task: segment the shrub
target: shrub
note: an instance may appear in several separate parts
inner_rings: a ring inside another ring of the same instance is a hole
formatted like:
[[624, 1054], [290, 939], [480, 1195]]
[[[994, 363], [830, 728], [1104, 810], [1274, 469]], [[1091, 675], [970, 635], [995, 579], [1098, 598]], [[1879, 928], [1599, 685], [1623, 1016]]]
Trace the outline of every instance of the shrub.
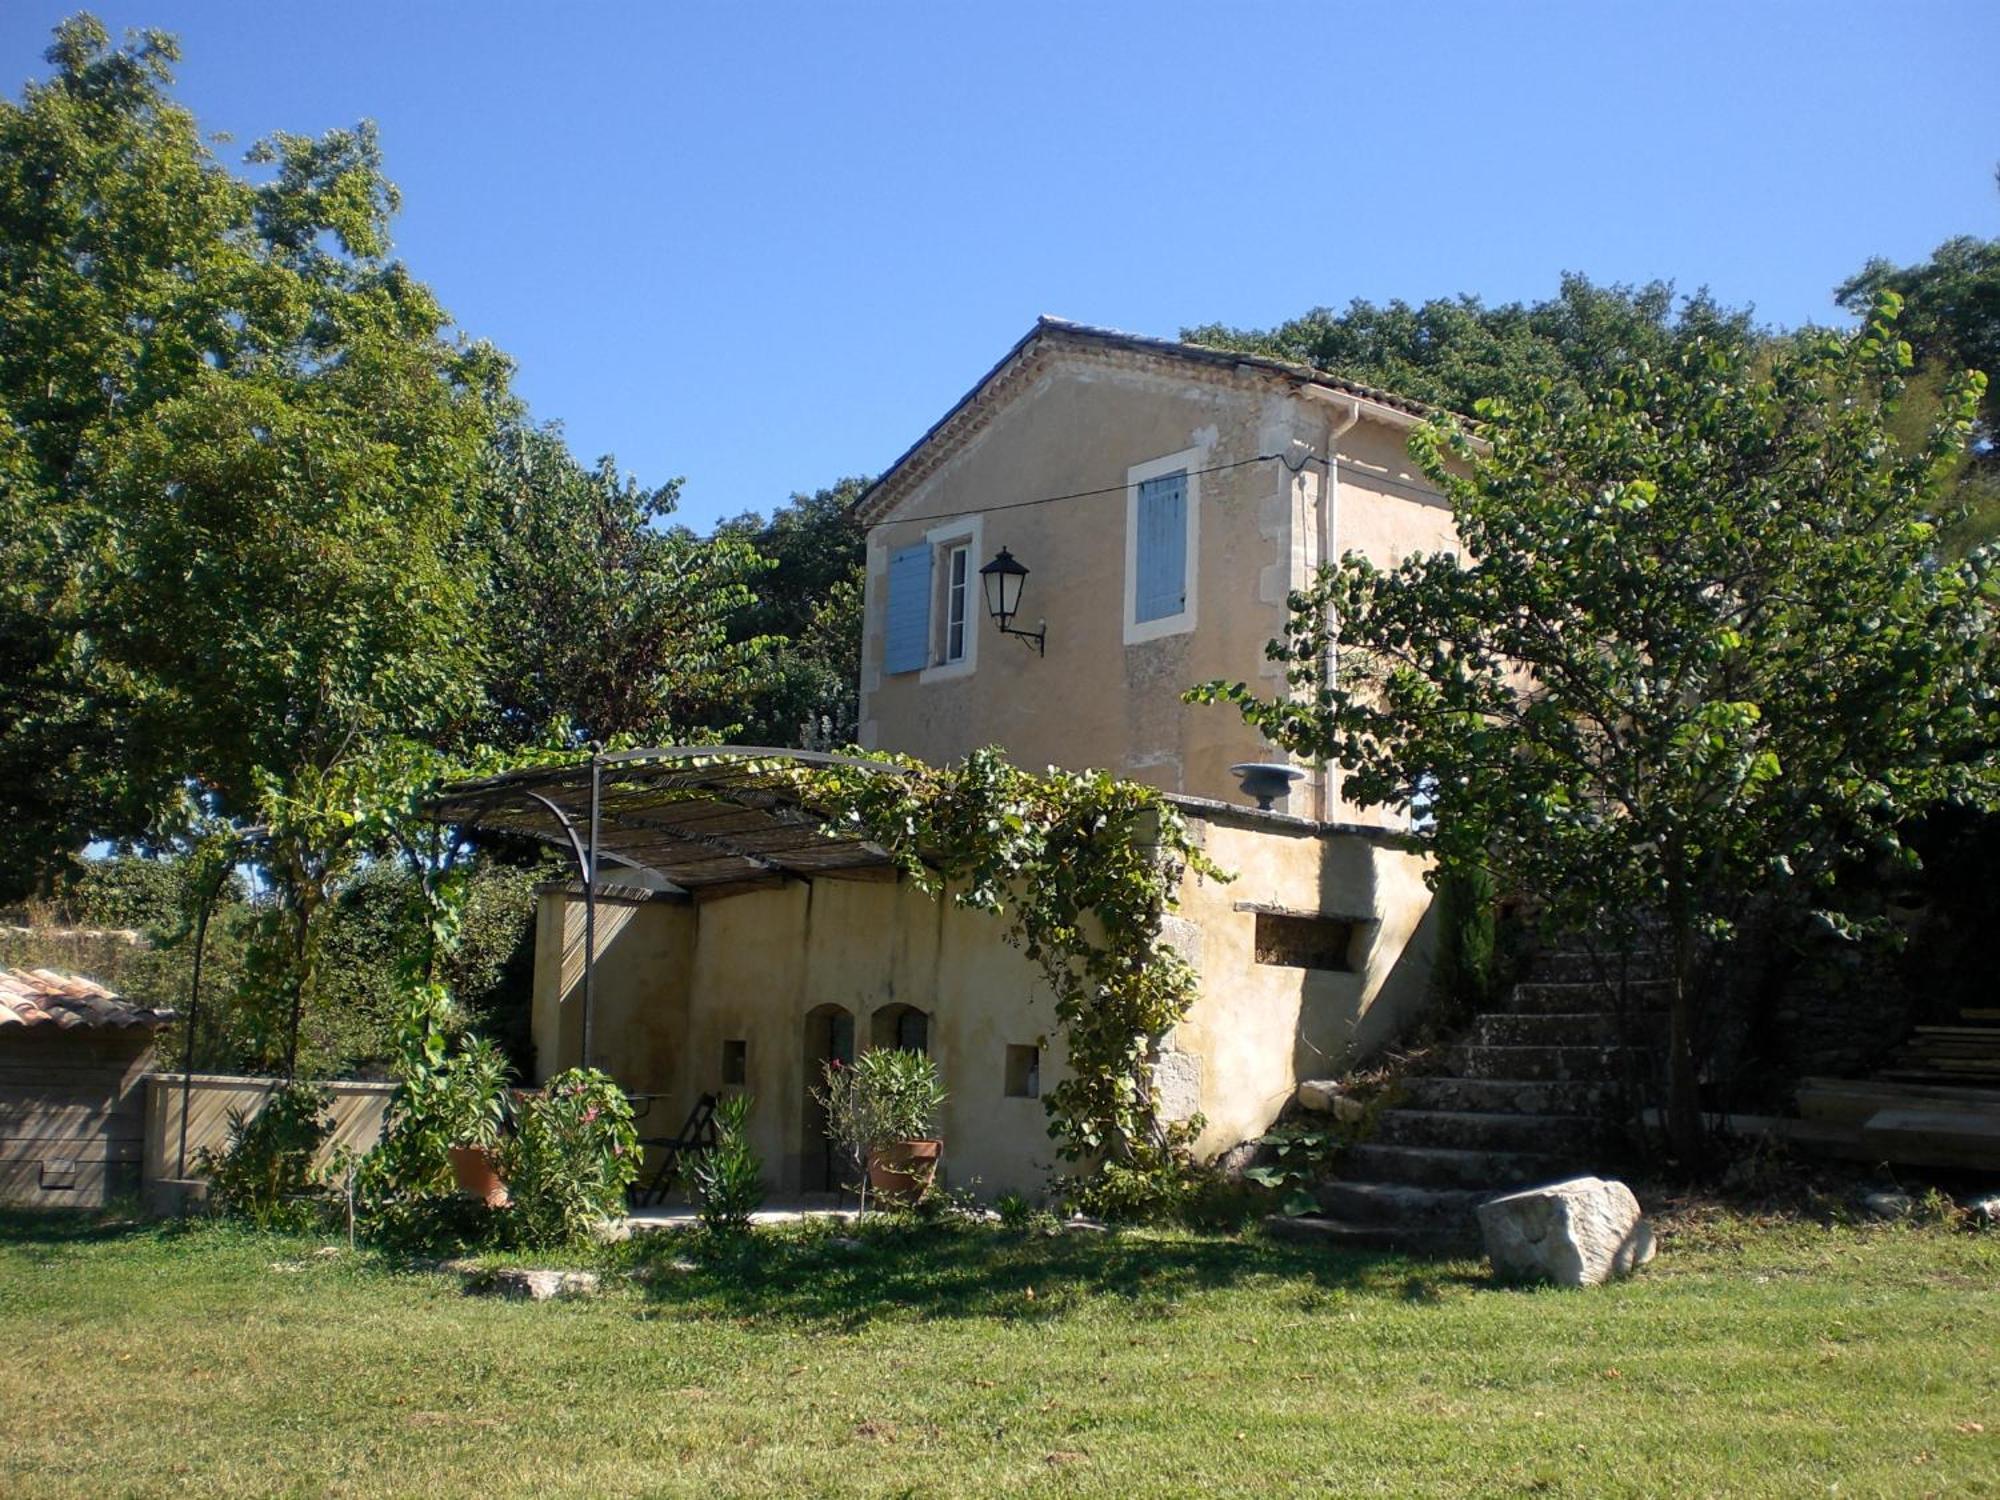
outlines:
[[1197, 1174], [1180, 1164], [1169, 1170], [1157, 1159], [1143, 1158], [1134, 1164], [1106, 1160], [1095, 1174], [1070, 1176], [1057, 1181], [1063, 1207], [1074, 1213], [1127, 1222], [1172, 1222], [1180, 1220], [1197, 1184]]
[[1280, 1212], [1291, 1217], [1317, 1212], [1318, 1204], [1313, 1191], [1351, 1142], [1337, 1130], [1294, 1124], [1281, 1126], [1259, 1138], [1257, 1144], [1268, 1151], [1269, 1160], [1245, 1169], [1244, 1179], [1277, 1193]]
[[699, 1218], [710, 1235], [738, 1235], [748, 1229], [752, 1213], [763, 1203], [765, 1195], [761, 1159], [747, 1141], [746, 1124], [752, 1100], [748, 1095], [733, 1095], [722, 1100], [715, 1110], [716, 1144], [698, 1155], [689, 1168], [689, 1178]]
[[867, 1163], [872, 1155], [894, 1141], [930, 1138], [938, 1112], [947, 1098], [934, 1062], [925, 1054], [905, 1049], [877, 1048], [865, 1052], [850, 1065], [831, 1059], [824, 1066], [823, 1087], [814, 1091], [814, 1097], [827, 1114], [829, 1135], [849, 1153], [860, 1175], [860, 1189], [865, 1207]]
[[322, 1086], [293, 1082], [277, 1087], [253, 1116], [234, 1106], [227, 1113], [228, 1146], [221, 1152], [205, 1147], [197, 1154], [196, 1167], [211, 1178], [211, 1202], [221, 1211], [267, 1228], [303, 1229], [317, 1221], [325, 1205], [326, 1176], [313, 1163], [335, 1128], [328, 1112], [331, 1092]]
[[519, 1107], [516, 1132], [502, 1150], [501, 1170], [513, 1201], [508, 1213], [508, 1231], [518, 1244], [551, 1248], [583, 1239], [595, 1225], [621, 1212], [626, 1189], [638, 1172], [639, 1154], [629, 1101], [613, 1079], [596, 1069], [573, 1069], [552, 1080], [542, 1092], [528, 1096]]
[[484, 1037], [469, 1037], [440, 1070], [442, 1084], [437, 1097], [440, 1127], [447, 1138], [444, 1144], [498, 1148], [510, 1114], [508, 1086], [511, 1068], [501, 1048]]
[[1009, 1229], [1020, 1230], [1028, 1227], [1034, 1217], [1034, 1208], [1027, 1198], [1016, 1192], [1002, 1193], [995, 1201], [994, 1207], [1002, 1226]]
[[1441, 872], [1436, 886], [1439, 934], [1431, 978], [1434, 995], [1448, 1016], [1469, 1017], [1492, 1004], [1495, 987], [1496, 931], [1495, 885], [1491, 873], [1480, 867], [1457, 867]]

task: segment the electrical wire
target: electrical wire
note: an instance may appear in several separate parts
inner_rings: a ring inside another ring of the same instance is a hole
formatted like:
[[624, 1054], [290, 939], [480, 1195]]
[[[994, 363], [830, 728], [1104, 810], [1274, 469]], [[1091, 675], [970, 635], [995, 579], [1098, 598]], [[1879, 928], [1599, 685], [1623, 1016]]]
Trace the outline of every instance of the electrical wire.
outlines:
[[[1052, 503], [1111, 494], [1123, 494], [1130, 488], [1129, 484], [1121, 483], [1116, 485], [1056, 495], [985, 505], [955, 512], [927, 513], [910, 519], [928, 521], [939, 521], [1006, 511]], [[1262, 454], [1253, 457], [1197, 469], [1182, 471], [1191, 477], [1227, 471], [1258, 463], [1273, 461], [1282, 462], [1295, 475], [1308, 463], [1324, 463], [1325, 459], [1311, 453], [1294, 469], [1281, 454]]]
[[[1131, 487], [1128, 482], [1086, 490], [979, 506], [953, 512], [927, 513], [909, 519], [934, 522], [991, 514], [1053, 503], [1127, 492]], [[1267, 453], [1240, 460], [1184, 471], [1190, 477], [1219, 473], [1265, 462], [1278, 462], [1296, 477], [1309, 464], [1325, 465], [1328, 461], [1325, 456], [1309, 451], [1295, 464], [1284, 453]], [[1367, 472], [1367, 479], [1431, 499], [1442, 498], [1433, 491], [1381, 474]]]

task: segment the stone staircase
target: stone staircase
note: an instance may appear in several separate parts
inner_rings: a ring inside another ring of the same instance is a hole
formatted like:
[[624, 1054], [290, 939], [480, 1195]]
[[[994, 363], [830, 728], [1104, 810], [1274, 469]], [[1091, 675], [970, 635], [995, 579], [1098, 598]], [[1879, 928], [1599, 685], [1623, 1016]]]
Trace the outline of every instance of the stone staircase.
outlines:
[[1443, 1072], [1404, 1078], [1394, 1105], [1378, 1112], [1371, 1135], [1344, 1156], [1337, 1176], [1315, 1190], [1323, 1217], [1299, 1222], [1302, 1236], [1360, 1245], [1446, 1253], [1478, 1249], [1477, 1204], [1506, 1191], [1584, 1173], [1604, 1173], [1628, 1154], [1626, 1088], [1650, 1072], [1663, 1034], [1667, 983], [1648, 977], [1627, 984], [1633, 1016], [1620, 1018], [1616, 988], [1596, 980], [1587, 954], [1556, 952], [1537, 959], [1532, 978], [1513, 987], [1505, 1009], [1480, 1014], [1445, 1055]]
[[1875, 1164], [1990, 1174], [2000, 1170], [2000, 1007], [1961, 1009], [1956, 1024], [1920, 1024], [1871, 1076], [1855, 1079], [1807, 1078], [1796, 1093], [1800, 1119], [1790, 1126], [1790, 1139], [1810, 1149]]

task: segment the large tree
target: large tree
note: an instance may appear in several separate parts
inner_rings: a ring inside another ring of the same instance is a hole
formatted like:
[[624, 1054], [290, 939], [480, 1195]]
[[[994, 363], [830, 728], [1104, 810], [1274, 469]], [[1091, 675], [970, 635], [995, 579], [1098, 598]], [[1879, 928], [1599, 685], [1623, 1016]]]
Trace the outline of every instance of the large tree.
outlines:
[[620, 474], [611, 458], [589, 469], [572, 458], [556, 428], [509, 423], [490, 453], [482, 545], [490, 572], [486, 611], [493, 621], [486, 729], [499, 743], [633, 739], [663, 742], [724, 736], [736, 729], [764, 641], [732, 634], [732, 623], [755, 603], [754, 585], [768, 566], [748, 540], [732, 534], [707, 539], [666, 523], [677, 507], [680, 481], [647, 488]]
[[782, 746], [840, 744], [854, 739], [861, 645], [865, 533], [852, 508], [869, 481], [852, 477], [810, 494], [796, 494], [767, 520], [753, 512], [722, 523], [717, 537], [745, 542], [771, 561], [771, 571], [757, 582], [754, 601], [731, 620], [731, 639], [763, 642], [755, 686], [743, 706], [742, 734], [747, 741]]
[[1990, 380], [1959, 469], [1954, 497], [1961, 511], [1946, 536], [1947, 550], [1961, 552], [2000, 537], [2000, 240], [1960, 236], [1941, 244], [1927, 261], [1904, 267], [1877, 257], [1835, 291], [1837, 302], [1850, 312], [1864, 313], [1884, 291], [1893, 291], [1906, 301], [1900, 329], [1912, 347], [1918, 375], [1939, 393], [1959, 371], [1979, 370]]
[[1357, 298], [1339, 311], [1324, 306], [1269, 329], [1241, 329], [1213, 323], [1183, 330], [1190, 341], [1272, 356], [1377, 386], [1459, 413], [1469, 413], [1484, 398], [1525, 398], [1543, 383], [1565, 400], [1607, 380], [1633, 360], [1662, 358], [1698, 339], [1711, 344], [1741, 344], [1758, 337], [1748, 312], [1720, 307], [1704, 290], [1677, 300], [1672, 283], [1597, 286], [1580, 273], [1564, 274], [1556, 297], [1536, 302], [1489, 305], [1476, 295], [1436, 298], [1414, 306], [1399, 299], [1381, 305]]
[[1735, 340], [1694, 340], [1563, 395], [1546, 383], [1515, 399], [1480, 402], [1481, 438], [1454, 424], [1422, 431], [1412, 449], [1452, 502], [1463, 552], [1412, 556], [1386, 571], [1351, 553], [1294, 601], [1289, 636], [1271, 647], [1290, 675], [1287, 693], [1260, 699], [1243, 683], [1211, 683], [1197, 695], [1235, 702], [1253, 725], [1295, 754], [1341, 765], [1345, 793], [1362, 804], [1431, 807], [1418, 835], [1447, 869], [1486, 867], [1562, 921], [1636, 932], [1642, 921], [1661, 923], [1677, 982], [1667, 1057], [1669, 1111], [1678, 1151], [1692, 1158], [1701, 1140], [1695, 1040], [1704, 999], [1692, 982], [1703, 945], [1726, 941], [1747, 909], [1785, 893], [1824, 902], [1843, 860], [1898, 851], [1909, 815], [1940, 804], [1995, 800], [1997, 694], [1992, 581], [1986, 557], [1938, 563], [1934, 527], [1983, 387], [1976, 376], [1953, 386], [1942, 420], [1914, 445], [1898, 443], [1893, 424], [1912, 355], [1893, 328], [1893, 297], [1859, 334], [1803, 336], [1767, 360]]
[[253, 149], [266, 180], [253, 184], [215, 161], [190, 114], [169, 97], [173, 39], [149, 31], [116, 48], [89, 16], [64, 22], [48, 55], [54, 74], [0, 107], [0, 786], [0, 850], [14, 882], [90, 838], [141, 834], [189, 787], [223, 814], [248, 816], [267, 782], [322, 772], [361, 743], [398, 733], [448, 738], [476, 709], [481, 630], [459, 515], [504, 398], [505, 364], [489, 350], [453, 340], [437, 302], [389, 256], [387, 226], [397, 201], [368, 126], [311, 139], [279, 135]]

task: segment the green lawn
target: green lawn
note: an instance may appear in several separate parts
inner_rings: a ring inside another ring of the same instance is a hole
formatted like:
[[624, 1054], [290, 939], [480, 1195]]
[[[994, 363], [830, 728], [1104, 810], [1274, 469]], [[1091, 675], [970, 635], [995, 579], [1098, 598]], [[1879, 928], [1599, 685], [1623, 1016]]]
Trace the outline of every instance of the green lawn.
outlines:
[[1053, 1494], [1576, 1495], [2000, 1495], [2000, 1238], [1915, 1228], [1762, 1227], [1720, 1216], [1668, 1232], [1661, 1259], [1635, 1282], [1584, 1293], [1493, 1289], [1474, 1263], [1431, 1264], [1184, 1233], [1032, 1236], [987, 1229], [883, 1229], [858, 1248], [761, 1237], [748, 1264], [672, 1270], [683, 1247], [656, 1240], [601, 1253], [602, 1268], [661, 1267], [645, 1282], [618, 1275], [598, 1301], [539, 1305], [466, 1298], [454, 1277], [221, 1227], [101, 1225], [0, 1218], [0, 1351], [8, 1408], [0, 1447], [0, 1495], [170, 1494], [507, 1495]]

